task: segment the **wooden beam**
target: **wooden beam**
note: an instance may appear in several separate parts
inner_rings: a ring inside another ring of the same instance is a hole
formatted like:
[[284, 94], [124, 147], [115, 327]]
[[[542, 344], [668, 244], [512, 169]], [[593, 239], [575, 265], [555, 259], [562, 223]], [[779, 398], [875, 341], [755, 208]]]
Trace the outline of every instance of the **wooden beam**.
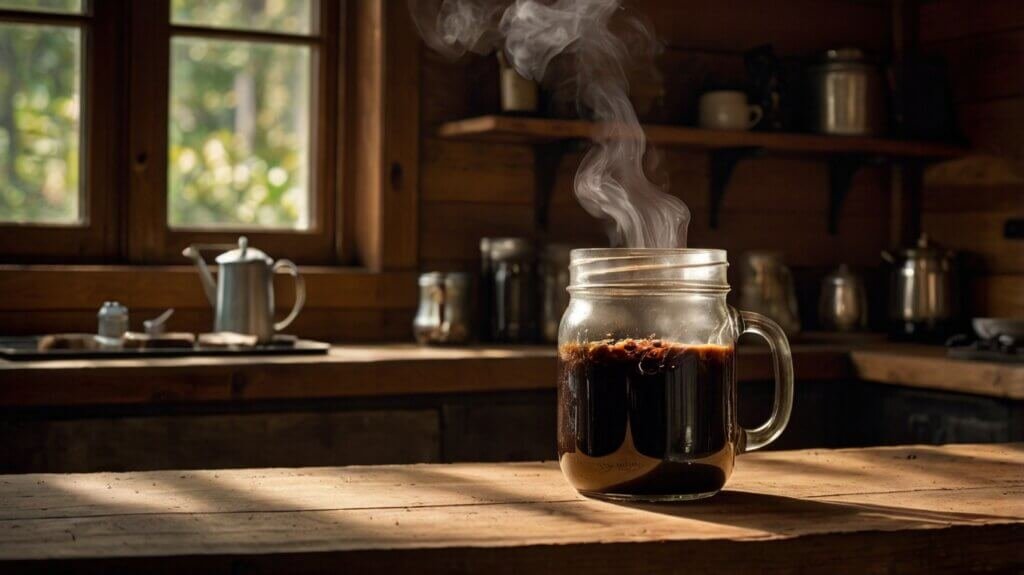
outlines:
[[415, 269], [417, 264], [419, 140], [419, 42], [404, 3], [381, 0], [351, 2], [353, 11], [351, 31], [356, 37], [350, 77], [353, 106], [348, 136], [352, 184], [355, 204], [354, 245], [359, 263], [373, 270]]

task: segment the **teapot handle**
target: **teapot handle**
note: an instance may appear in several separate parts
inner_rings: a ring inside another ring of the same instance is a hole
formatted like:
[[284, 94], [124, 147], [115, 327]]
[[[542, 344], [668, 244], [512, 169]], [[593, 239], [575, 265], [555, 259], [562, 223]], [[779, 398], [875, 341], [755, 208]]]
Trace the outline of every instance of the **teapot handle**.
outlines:
[[305, 283], [296, 265], [292, 261], [285, 259], [280, 259], [272, 266], [272, 272], [276, 273], [280, 270], [283, 270], [294, 278], [295, 286], [295, 300], [291, 311], [286, 318], [281, 321], [274, 324], [275, 331], [280, 331], [285, 329], [295, 319], [302, 309], [304, 305], [306, 296], [305, 289]]

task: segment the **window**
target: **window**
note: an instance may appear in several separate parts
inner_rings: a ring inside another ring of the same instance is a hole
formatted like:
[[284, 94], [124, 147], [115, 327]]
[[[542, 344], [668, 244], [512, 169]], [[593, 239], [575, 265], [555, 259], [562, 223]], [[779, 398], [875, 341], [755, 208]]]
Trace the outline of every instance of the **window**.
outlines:
[[[168, 224], [174, 228], [256, 227], [270, 229], [309, 230], [312, 205], [310, 194], [311, 45], [304, 42], [314, 30], [309, 0], [261, 2], [211, 2], [192, 0], [172, 0], [173, 36], [171, 42], [168, 195]], [[244, 36], [225, 39], [207, 36], [213, 29], [288, 33], [287, 43], [258, 37], [255, 42]]]
[[111, 70], [96, 66], [97, 61], [112, 60], [116, 47], [106, 12], [81, 0], [0, 0], [0, 243], [4, 257], [32, 256], [39, 259], [58, 257], [98, 257], [108, 254], [115, 240], [112, 227], [115, 217], [110, 206], [112, 132], [99, 128], [112, 120], [111, 112], [117, 104]]
[[[336, 169], [340, 134], [339, 111], [342, 92], [340, 47], [341, 1], [325, 0], [0, 0], [0, 241], [0, 257], [36, 261], [42, 254], [56, 261], [79, 260], [184, 263], [179, 253], [189, 242], [230, 243], [243, 232], [253, 243], [304, 263], [343, 260]], [[24, 248], [8, 246], [23, 240]]]
[[81, 87], [82, 32], [78, 27], [27, 23], [0, 23], [0, 191], [0, 220], [5, 222], [75, 224], [81, 221], [80, 191]]

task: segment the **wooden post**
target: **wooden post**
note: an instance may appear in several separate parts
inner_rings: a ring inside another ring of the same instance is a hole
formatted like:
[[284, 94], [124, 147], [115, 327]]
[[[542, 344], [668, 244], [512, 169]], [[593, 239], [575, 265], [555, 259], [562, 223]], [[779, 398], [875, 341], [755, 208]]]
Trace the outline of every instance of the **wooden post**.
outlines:
[[381, 0], [352, 2], [353, 13], [351, 31], [356, 36], [350, 76], [353, 103], [347, 141], [350, 153], [352, 185], [350, 189], [355, 205], [353, 212], [354, 246], [358, 263], [374, 271], [415, 269], [418, 258], [419, 41], [404, 3]]

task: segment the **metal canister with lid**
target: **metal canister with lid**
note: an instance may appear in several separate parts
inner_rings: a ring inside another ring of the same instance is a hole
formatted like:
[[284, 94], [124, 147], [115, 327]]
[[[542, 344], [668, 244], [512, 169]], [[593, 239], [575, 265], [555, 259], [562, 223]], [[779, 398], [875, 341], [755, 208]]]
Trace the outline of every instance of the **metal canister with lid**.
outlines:
[[526, 238], [490, 238], [482, 243], [485, 272], [484, 284], [488, 286], [489, 296], [489, 332], [491, 341], [507, 343], [530, 343], [537, 339], [537, 302], [538, 294], [535, 252], [532, 241]]
[[865, 329], [867, 325], [867, 302], [866, 293], [862, 279], [852, 271], [847, 264], [841, 264], [836, 270], [826, 276], [823, 281], [819, 302], [819, 319], [822, 328], [828, 331], [849, 332]]
[[836, 135], [879, 135], [884, 133], [886, 124], [885, 87], [880, 69], [870, 61], [864, 51], [856, 48], [840, 48], [828, 50], [821, 55], [817, 63], [809, 67], [808, 74], [810, 82], [809, 115], [809, 128], [814, 132]]
[[420, 300], [413, 326], [415, 339], [421, 344], [466, 344], [472, 338], [472, 315], [473, 311], [472, 284], [472, 275], [468, 273], [455, 273], [429, 272], [419, 276]]

